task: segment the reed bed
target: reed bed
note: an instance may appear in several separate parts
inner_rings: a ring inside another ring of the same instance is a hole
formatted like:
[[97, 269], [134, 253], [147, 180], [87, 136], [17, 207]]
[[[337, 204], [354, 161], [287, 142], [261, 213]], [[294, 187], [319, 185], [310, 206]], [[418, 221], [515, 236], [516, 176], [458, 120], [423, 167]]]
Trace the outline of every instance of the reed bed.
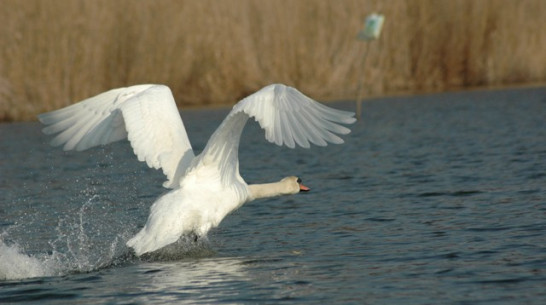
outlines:
[[[541, 32], [546, 26], [546, 0], [411, 0], [368, 0], [275, 0], [212, 0], [190, 1], [168, 0], [0, 0], [0, 121], [31, 120], [38, 113], [61, 107], [111, 88], [141, 83], [162, 83], [170, 86], [180, 107], [232, 104], [244, 96], [269, 83], [280, 82], [295, 86], [318, 100], [354, 98], [358, 87], [359, 73], [363, 72], [365, 96], [449, 90], [480, 86], [501, 86], [546, 81], [546, 36]], [[356, 40], [356, 34], [362, 27], [365, 16], [374, 11], [386, 15], [382, 38], [369, 44], [369, 51], [365, 66], [363, 57], [365, 44]]]

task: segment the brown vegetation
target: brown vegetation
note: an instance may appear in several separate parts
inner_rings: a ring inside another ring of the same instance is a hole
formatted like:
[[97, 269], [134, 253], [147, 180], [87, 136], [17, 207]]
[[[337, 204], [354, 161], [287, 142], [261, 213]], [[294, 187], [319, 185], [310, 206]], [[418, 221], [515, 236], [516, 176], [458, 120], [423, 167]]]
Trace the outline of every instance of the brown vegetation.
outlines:
[[354, 98], [358, 76], [362, 68], [365, 44], [355, 39], [366, 15], [375, 11], [387, 16], [382, 37], [371, 44], [364, 72], [366, 96], [403, 92], [426, 92], [480, 86], [494, 86], [546, 81], [546, 36], [542, 32], [546, 27], [546, 0], [388, 0], [384, 1], [332, 0], [202, 0], [198, 1], [154, 0], [0, 0], [0, 120], [33, 119], [37, 113], [61, 107], [111, 88], [142, 83], [163, 83], [170, 86], [180, 106], [220, 104], [230, 104], [247, 94], [269, 83], [280, 82], [295, 86], [316, 99]]

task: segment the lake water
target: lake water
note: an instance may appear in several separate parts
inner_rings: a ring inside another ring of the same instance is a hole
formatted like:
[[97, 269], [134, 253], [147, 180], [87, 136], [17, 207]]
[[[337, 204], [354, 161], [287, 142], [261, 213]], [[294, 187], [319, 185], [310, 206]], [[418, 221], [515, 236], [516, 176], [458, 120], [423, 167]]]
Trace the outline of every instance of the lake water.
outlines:
[[[199, 246], [181, 245], [186, 254], [175, 258], [141, 260], [129, 255], [124, 243], [145, 223], [151, 203], [164, 192], [162, 174], [137, 161], [127, 141], [76, 153], [50, 147], [38, 123], [0, 124], [0, 303], [79, 304], [219, 304], [285, 304], [308, 303], [337, 304], [546, 304], [546, 88], [456, 93], [371, 100], [363, 103], [363, 119], [352, 126], [345, 144], [307, 150], [280, 148], [266, 142], [256, 123], [247, 125], [240, 151], [242, 175], [250, 182], [266, 182], [298, 174], [311, 189], [310, 193], [252, 202], [227, 217]], [[201, 150], [228, 110], [182, 111], [182, 116], [196, 152]], [[331, 104], [338, 108], [353, 110], [352, 102]]]

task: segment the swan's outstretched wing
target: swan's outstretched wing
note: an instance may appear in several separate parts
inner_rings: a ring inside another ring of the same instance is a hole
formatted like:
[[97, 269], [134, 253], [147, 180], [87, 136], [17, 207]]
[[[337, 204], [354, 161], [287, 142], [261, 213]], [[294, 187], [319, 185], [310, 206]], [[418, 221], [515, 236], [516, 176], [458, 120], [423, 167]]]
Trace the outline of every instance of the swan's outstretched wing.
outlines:
[[139, 160], [144, 161], [151, 167], [157, 169], [161, 168], [168, 179], [164, 186], [173, 188], [194, 157], [192, 149], [173, 97], [169, 88], [161, 85], [138, 85], [130, 87], [115, 89], [103, 93], [62, 109], [39, 115], [39, 121], [48, 126], [42, 130], [47, 134], [58, 134], [50, 143], [55, 146], [63, 145], [64, 150], [82, 150], [128, 138]]
[[348, 134], [351, 130], [337, 123], [350, 124], [355, 122], [354, 113], [330, 108], [319, 103], [306, 96], [294, 88], [278, 84], [268, 86], [240, 101], [234, 108], [232, 113], [243, 112], [256, 120], [265, 131], [266, 138], [269, 142], [294, 148], [295, 144], [308, 149], [311, 143], [320, 146], [326, 146], [328, 142], [340, 145], [344, 141], [335, 134]]
[[241, 133], [248, 118], [253, 117], [265, 131], [265, 136], [268, 141], [280, 145], [285, 145], [293, 149], [297, 145], [308, 149], [311, 143], [321, 146], [325, 146], [329, 143], [340, 144], [344, 142], [338, 135], [348, 134], [351, 130], [339, 124], [350, 124], [355, 122], [354, 113], [335, 109], [322, 105], [301, 93], [297, 89], [280, 84], [274, 84], [265, 87], [257, 92], [245, 98], [235, 105], [224, 121], [212, 136], [202, 154], [198, 157], [199, 161], [207, 165], [216, 165], [221, 169], [223, 183], [231, 184], [238, 176], [238, 158], [237, 153]]

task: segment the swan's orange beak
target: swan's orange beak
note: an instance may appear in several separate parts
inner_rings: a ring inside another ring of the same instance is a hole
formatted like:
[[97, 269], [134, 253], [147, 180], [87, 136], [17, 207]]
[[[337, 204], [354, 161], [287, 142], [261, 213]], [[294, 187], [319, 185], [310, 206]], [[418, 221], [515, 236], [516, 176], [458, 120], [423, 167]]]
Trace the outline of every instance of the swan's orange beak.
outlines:
[[302, 180], [301, 178], [297, 178], [297, 183], [299, 184], [300, 192], [306, 192], [310, 191], [310, 188], [307, 187], [302, 184]]

